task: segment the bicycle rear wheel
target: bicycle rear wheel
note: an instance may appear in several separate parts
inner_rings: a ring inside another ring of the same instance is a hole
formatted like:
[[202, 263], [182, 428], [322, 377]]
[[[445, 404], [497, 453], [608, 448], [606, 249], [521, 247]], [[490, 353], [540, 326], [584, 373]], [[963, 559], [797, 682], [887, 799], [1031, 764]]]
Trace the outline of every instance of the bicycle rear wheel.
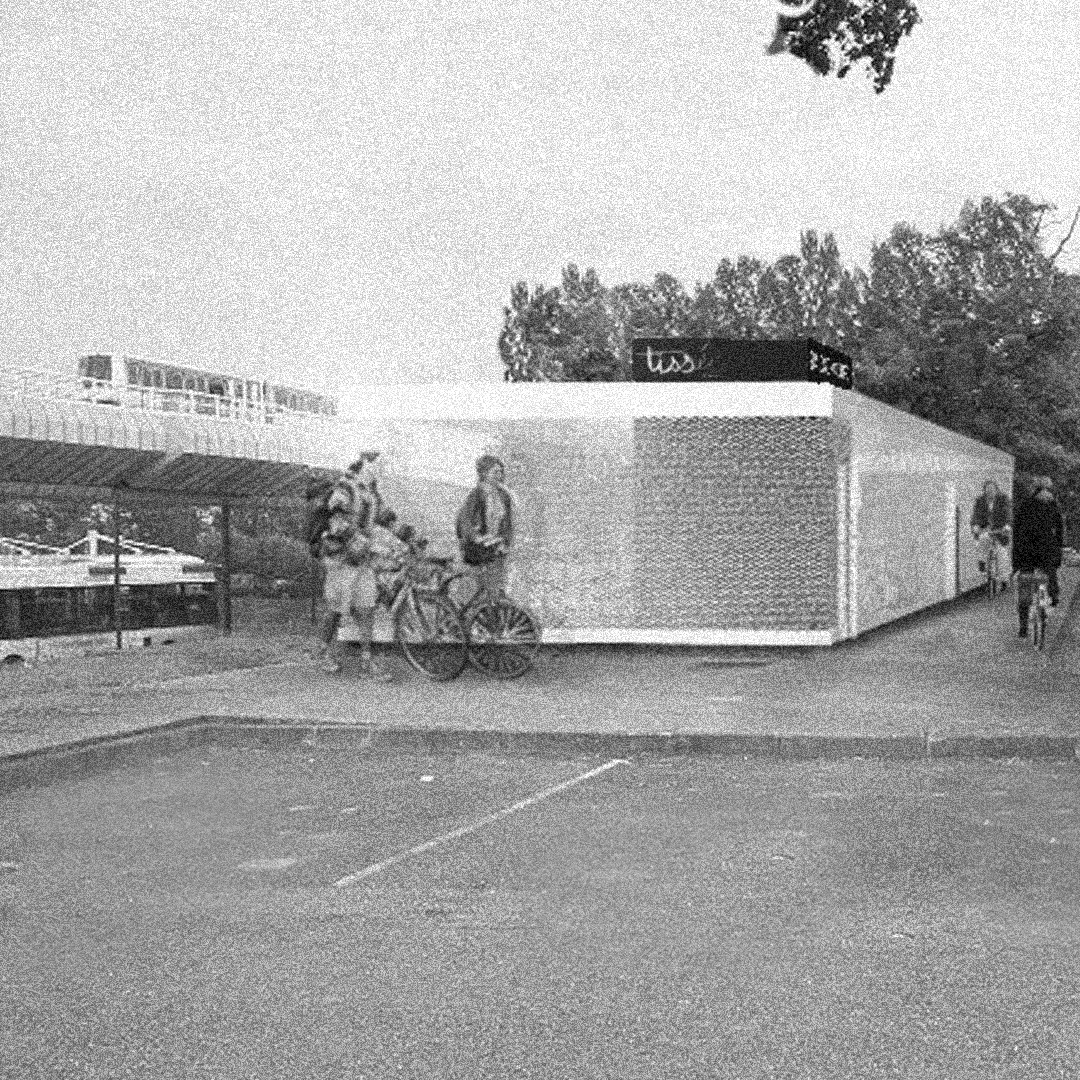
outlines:
[[468, 661], [469, 652], [465, 629], [456, 610], [449, 600], [439, 594], [419, 591], [413, 589], [403, 598], [394, 615], [394, 636], [410, 666], [433, 681], [449, 681], [460, 675]]
[[496, 601], [484, 601], [471, 611], [468, 621], [468, 661], [485, 675], [502, 679], [519, 678], [532, 669], [540, 646], [540, 630], [536, 621], [528, 610], [503, 597]]
[[1027, 611], [1027, 622], [1032, 645], [1037, 651], [1041, 646], [1042, 626], [1036, 588], [1033, 592]]
[[1037, 598], [1032, 604], [1030, 616], [1032, 623], [1033, 644], [1036, 650], [1042, 650], [1044, 646], [1048, 615], [1044, 605]]

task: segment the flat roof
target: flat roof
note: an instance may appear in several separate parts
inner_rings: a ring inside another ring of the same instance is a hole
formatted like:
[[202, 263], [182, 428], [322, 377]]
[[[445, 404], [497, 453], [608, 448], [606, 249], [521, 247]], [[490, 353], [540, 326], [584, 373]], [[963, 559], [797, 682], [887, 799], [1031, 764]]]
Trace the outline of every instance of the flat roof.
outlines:
[[584, 383], [566, 382], [523, 382], [394, 384], [365, 387], [362, 406], [365, 419], [459, 419], [464, 420], [511, 419], [718, 416], [831, 416], [833, 412], [833, 387], [805, 382], [744, 382], [650, 383], [621, 381]]

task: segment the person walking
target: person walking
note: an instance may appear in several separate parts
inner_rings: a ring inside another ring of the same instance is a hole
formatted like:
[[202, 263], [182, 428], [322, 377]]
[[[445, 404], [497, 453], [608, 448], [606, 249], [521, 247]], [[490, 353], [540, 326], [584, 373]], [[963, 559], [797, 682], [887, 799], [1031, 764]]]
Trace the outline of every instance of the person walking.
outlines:
[[[1051, 605], [1056, 606], [1059, 598], [1059, 585], [1057, 571], [1061, 565], [1064, 534], [1063, 517], [1054, 495], [1052, 480], [1047, 476], [1035, 477], [1032, 493], [1017, 506], [1014, 521], [1013, 565], [1015, 571], [1023, 575], [1040, 572], [1047, 577]], [[1022, 577], [1017, 596], [1019, 629], [1019, 637], [1026, 637], [1028, 630], [1028, 612], [1032, 585]]]
[[475, 568], [480, 592], [495, 599], [505, 591], [508, 556], [513, 545], [515, 530], [515, 510], [513, 497], [505, 485], [505, 466], [502, 460], [492, 454], [483, 454], [476, 461], [478, 481], [467, 497], [456, 518], [456, 532], [464, 563]]

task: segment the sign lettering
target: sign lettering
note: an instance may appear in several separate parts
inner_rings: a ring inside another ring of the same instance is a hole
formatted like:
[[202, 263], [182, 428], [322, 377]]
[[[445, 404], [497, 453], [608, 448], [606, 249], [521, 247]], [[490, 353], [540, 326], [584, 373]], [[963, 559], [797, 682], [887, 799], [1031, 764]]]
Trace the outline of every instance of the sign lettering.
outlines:
[[669, 375], [676, 374], [687, 375], [706, 369], [709, 365], [707, 360], [703, 357], [697, 357], [685, 351], [679, 350], [655, 350], [650, 346], [646, 346], [646, 364], [650, 373], [660, 375]]

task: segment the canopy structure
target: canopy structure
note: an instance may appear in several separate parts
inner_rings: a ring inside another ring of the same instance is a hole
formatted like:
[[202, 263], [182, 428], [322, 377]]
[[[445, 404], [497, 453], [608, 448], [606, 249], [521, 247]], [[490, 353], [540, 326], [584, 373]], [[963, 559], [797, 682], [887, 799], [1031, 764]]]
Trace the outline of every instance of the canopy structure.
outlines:
[[[222, 506], [221, 625], [227, 634], [233, 626], [229, 582], [231, 571], [230, 506], [245, 501], [293, 502], [303, 500], [311, 482], [331, 476], [357, 455], [357, 435], [352, 425], [335, 417], [302, 414], [249, 417], [206, 415], [169, 408], [168, 398], [106, 402], [95, 400], [83, 379], [7, 369], [0, 373], [0, 493], [10, 498], [46, 498], [77, 494], [119, 505], [154, 503]], [[121, 569], [119, 555], [114, 560], [114, 590], [119, 594]], [[113, 534], [114, 551], [120, 552], [121, 536]], [[121, 627], [116, 623], [117, 648], [121, 647]]]
[[32, 380], [24, 376], [0, 378], [0, 482], [8, 494], [42, 495], [72, 489], [106, 498], [121, 490], [127, 501], [163, 500], [215, 504], [255, 499], [300, 500], [311, 480], [328, 475], [353, 457], [355, 438], [348, 423], [332, 417], [277, 416], [272, 423], [127, 407], [90, 401], [80, 394], [80, 380], [56, 378]]

